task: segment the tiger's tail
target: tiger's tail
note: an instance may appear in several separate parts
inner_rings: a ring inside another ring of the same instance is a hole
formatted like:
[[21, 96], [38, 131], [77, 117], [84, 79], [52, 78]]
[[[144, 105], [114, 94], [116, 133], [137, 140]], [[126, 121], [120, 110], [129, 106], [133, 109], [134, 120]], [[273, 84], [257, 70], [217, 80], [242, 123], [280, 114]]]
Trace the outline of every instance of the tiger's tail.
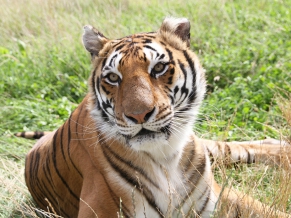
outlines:
[[20, 132], [13, 134], [17, 137], [20, 137], [28, 139], [39, 139], [45, 135], [49, 134], [51, 132], [49, 131], [23, 131], [25, 132]]

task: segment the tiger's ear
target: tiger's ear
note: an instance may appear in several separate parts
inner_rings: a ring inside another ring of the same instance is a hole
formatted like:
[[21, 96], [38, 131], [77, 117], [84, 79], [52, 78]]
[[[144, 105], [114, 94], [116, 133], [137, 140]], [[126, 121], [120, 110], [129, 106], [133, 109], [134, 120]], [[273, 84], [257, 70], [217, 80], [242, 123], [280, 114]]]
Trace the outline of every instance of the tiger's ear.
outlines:
[[190, 47], [190, 23], [188, 19], [186, 18], [178, 18], [169, 17], [165, 18], [160, 28], [160, 31], [165, 32], [167, 32], [175, 35], [179, 37], [182, 41], [186, 42], [187, 46]]
[[95, 28], [89, 25], [88, 25], [84, 26], [83, 42], [84, 46], [89, 53], [90, 51], [91, 56], [98, 56], [99, 52], [103, 47], [108, 40], [104, 35]]

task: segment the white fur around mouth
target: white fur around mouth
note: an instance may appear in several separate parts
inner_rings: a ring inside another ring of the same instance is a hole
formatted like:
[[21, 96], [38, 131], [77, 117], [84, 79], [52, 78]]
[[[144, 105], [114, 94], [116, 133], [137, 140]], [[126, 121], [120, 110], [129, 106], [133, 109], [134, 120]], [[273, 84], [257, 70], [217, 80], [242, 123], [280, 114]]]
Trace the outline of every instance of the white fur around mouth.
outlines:
[[144, 131], [147, 132], [152, 132], [150, 133], [140, 135], [138, 134], [134, 136], [131, 138], [129, 138], [126, 140], [128, 145], [138, 150], [144, 150], [141, 148], [144, 148], [148, 146], [149, 145], [153, 145], [157, 146], [161, 143], [163, 143], [164, 144], [167, 139], [167, 137], [165, 133], [159, 132], [155, 132], [147, 130]]

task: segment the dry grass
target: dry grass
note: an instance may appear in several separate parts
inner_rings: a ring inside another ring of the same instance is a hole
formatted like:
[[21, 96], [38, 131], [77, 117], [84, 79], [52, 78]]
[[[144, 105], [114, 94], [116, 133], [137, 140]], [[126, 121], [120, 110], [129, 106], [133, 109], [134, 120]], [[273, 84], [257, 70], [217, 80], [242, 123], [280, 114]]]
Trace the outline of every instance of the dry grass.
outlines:
[[[254, 164], [250, 166], [242, 165], [226, 166], [222, 163], [217, 163], [213, 166], [216, 177], [224, 187], [230, 187], [235, 190], [239, 190], [246, 194], [254, 197], [267, 205], [272, 207], [271, 210], [265, 210], [260, 217], [265, 217], [272, 218], [281, 217], [275, 214], [277, 210], [288, 213], [291, 213], [291, 169], [290, 160], [285, 156], [288, 152], [290, 157], [291, 147], [283, 147], [281, 165], [271, 166], [260, 164]], [[276, 99], [282, 113], [282, 117], [289, 124], [284, 127], [284, 132], [289, 133], [281, 138], [291, 145], [290, 135], [291, 137], [291, 95], [287, 93], [284, 97], [281, 95]], [[214, 217], [228, 217], [229, 208], [222, 202], [222, 208], [216, 213]], [[241, 217], [252, 217], [252, 210], [246, 210], [242, 212]]]
[[22, 163], [17, 163], [6, 158], [0, 157], [0, 203], [1, 207], [0, 208], [0, 217], [38, 217], [41, 213], [45, 214], [40, 210], [36, 208], [24, 182], [24, 175], [23, 177], [24, 168]]

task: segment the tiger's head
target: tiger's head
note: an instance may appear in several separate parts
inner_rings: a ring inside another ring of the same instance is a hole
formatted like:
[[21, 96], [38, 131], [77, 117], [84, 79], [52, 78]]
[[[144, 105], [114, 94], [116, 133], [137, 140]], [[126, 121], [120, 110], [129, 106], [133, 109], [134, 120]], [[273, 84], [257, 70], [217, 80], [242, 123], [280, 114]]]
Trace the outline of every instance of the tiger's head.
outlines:
[[186, 144], [201, 103], [205, 94], [206, 86], [204, 70], [201, 66], [197, 57], [190, 49], [190, 22], [185, 18], [166, 18], [157, 32], [141, 33], [113, 40], [106, 38], [103, 34], [93, 27], [88, 25], [84, 27], [83, 43], [86, 48], [91, 53], [93, 69], [89, 82], [92, 103], [91, 108], [91, 114], [96, 123], [98, 129], [106, 139], [114, 139], [135, 150], [148, 152], [157, 157], [167, 158], [177, 153]]

